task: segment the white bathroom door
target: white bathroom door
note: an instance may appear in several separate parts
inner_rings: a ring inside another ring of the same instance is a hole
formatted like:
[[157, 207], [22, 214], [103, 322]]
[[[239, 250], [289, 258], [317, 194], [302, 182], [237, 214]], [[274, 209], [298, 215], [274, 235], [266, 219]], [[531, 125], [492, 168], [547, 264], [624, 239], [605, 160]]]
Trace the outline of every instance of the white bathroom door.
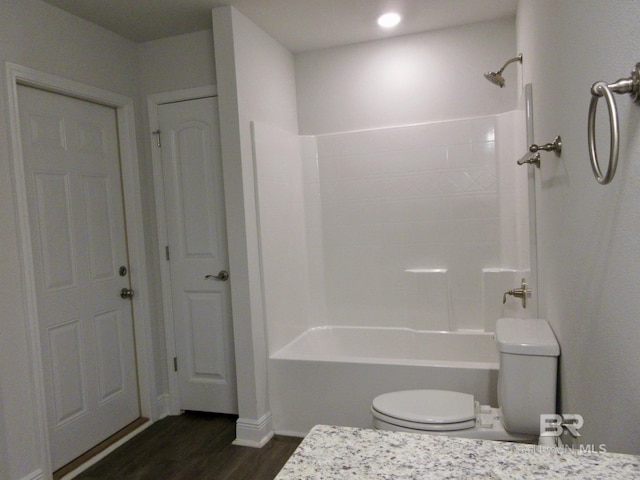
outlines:
[[121, 298], [121, 289], [130, 287], [127, 266], [128, 259], [122, 194], [116, 113], [113, 108], [29, 87], [18, 86], [18, 101], [32, 249], [50, 451], [53, 469], [58, 469], [137, 419], [140, 413], [134, 346], [133, 319], [130, 299]]
[[176, 350], [175, 366], [177, 370], [180, 409], [225, 413], [237, 413], [237, 396], [232, 321], [230, 303], [230, 281], [229, 274], [217, 97], [208, 97], [159, 105], [158, 111], [168, 245], [167, 258], [170, 265], [171, 292]]

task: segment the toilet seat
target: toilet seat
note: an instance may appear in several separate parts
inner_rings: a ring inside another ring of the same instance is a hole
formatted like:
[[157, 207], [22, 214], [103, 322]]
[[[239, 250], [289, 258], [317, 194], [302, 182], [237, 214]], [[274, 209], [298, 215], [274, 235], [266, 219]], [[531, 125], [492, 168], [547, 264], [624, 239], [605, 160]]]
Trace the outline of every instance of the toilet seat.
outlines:
[[466, 393], [438, 390], [410, 390], [387, 393], [379, 396], [373, 400], [371, 410], [375, 418], [383, 422], [398, 426], [415, 430], [432, 431], [454, 431], [472, 428], [476, 426], [476, 411], [474, 397]]

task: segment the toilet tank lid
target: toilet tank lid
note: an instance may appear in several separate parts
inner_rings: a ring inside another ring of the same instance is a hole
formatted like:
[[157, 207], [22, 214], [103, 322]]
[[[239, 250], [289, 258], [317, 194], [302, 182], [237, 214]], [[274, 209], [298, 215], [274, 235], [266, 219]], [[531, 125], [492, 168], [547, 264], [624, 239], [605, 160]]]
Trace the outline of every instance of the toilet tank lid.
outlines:
[[496, 324], [495, 336], [498, 350], [502, 353], [542, 356], [559, 356], [560, 350], [559, 345], [547, 321], [543, 319], [531, 319], [499, 318]]

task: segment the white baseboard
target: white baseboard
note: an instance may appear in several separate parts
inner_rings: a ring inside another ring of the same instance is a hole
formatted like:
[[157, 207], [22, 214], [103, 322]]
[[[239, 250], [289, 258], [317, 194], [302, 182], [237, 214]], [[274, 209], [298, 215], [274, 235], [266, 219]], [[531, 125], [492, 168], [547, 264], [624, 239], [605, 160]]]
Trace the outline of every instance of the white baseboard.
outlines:
[[21, 478], [20, 480], [43, 480], [45, 479], [44, 474], [44, 472], [40, 469], [37, 470]]
[[238, 418], [236, 426], [236, 439], [233, 443], [234, 445], [261, 448], [274, 436], [274, 432], [272, 422], [272, 414], [269, 411], [258, 420], [242, 418]]
[[159, 420], [164, 418], [170, 415], [170, 396], [167, 392], [167, 394], [158, 395], [156, 402], [156, 419]]

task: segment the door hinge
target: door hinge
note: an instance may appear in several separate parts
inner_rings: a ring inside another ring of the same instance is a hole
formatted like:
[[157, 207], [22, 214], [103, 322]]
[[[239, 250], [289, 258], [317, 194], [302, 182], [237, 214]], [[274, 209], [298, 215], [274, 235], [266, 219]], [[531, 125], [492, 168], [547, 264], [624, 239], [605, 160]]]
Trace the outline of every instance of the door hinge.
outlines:
[[177, 372], [178, 368], [178, 364], [177, 357], [175, 357], [173, 358], [174, 372]]
[[161, 148], [161, 132], [159, 129], [152, 132], [152, 134], [156, 136], [156, 140], [157, 142], [156, 146], [159, 148]]
[[170, 257], [169, 246], [167, 246], [169, 245], [165, 246], [165, 251], [166, 261], [170, 261]]

